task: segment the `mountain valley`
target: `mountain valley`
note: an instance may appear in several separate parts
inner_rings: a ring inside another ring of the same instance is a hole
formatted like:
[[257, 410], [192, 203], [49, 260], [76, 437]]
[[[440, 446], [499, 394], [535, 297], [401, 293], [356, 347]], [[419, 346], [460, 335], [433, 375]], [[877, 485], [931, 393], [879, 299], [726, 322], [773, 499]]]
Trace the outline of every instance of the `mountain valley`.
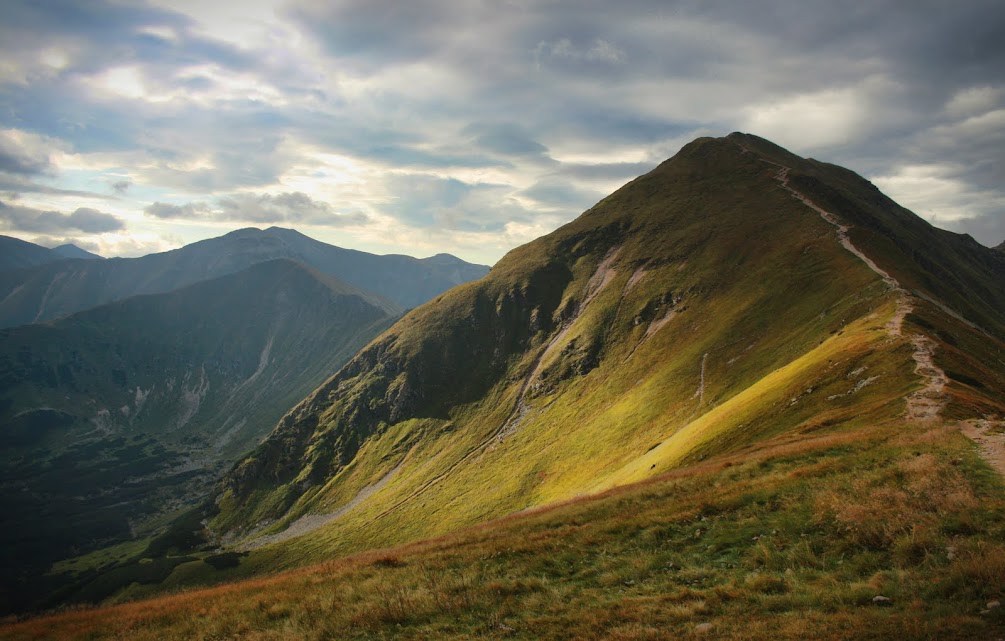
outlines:
[[[300, 262], [272, 257], [273, 250], [226, 249], [231, 237], [196, 253], [217, 265], [202, 268], [188, 261], [189, 249], [179, 250], [180, 259], [162, 271], [177, 274], [177, 267], [186, 263], [191, 270], [180, 281], [197, 279], [194, 283], [162, 293], [130, 296], [49, 321], [0, 329], [0, 419], [6, 444], [0, 466], [0, 501], [6, 514], [17, 514], [17, 528], [5, 528], [0, 540], [3, 562], [11, 574], [0, 597], [4, 610], [36, 607], [81, 578], [60, 569], [66, 560], [105, 549], [98, 558], [132, 558], [178, 514], [202, 500], [234, 459], [254, 447], [289, 409], [348, 360], [359, 349], [401, 315], [402, 307], [382, 296], [361, 290]], [[409, 283], [411, 297], [436, 293], [447, 279], [466, 279], [480, 270], [451, 256], [437, 256], [424, 262], [404, 256], [379, 257], [332, 247], [286, 230], [271, 230], [314, 250], [319, 257], [360, 257], [385, 270], [359, 277], [378, 283], [396, 268], [426, 284]], [[146, 259], [113, 259], [102, 261], [63, 260], [49, 263], [67, 296], [86, 307], [72, 281], [78, 275], [86, 288], [98, 275], [116, 274], [117, 283], [134, 287], [151, 273], [135, 266]], [[2, 273], [13, 281], [31, 274], [29, 269]], [[264, 232], [245, 230], [230, 236], [254, 239]], [[351, 261], [341, 267], [354, 273], [360, 266]], [[198, 276], [218, 272], [226, 274], [203, 281]], [[156, 287], [170, 286], [162, 274]]]

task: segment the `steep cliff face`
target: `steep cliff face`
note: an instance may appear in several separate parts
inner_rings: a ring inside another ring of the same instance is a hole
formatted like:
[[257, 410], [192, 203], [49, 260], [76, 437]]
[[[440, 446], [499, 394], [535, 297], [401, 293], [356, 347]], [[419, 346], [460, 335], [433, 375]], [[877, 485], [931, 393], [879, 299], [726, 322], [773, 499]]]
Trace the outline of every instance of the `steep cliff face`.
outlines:
[[[801, 158], [754, 136], [735, 134], [723, 139], [698, 139], [652, 172], [628, 184], [558, 231], [510, 252], [484, 279], [449, 291], [405, 316], [280, 421], [268, 439], [235, 466], [218, 488], [210, 531], [251, 548], [268, 543], [285, 564], [323, 551], [344, 551], [395, 543], [641, 478], [791, 430], [816, 430], [880, 419], [927, 420], [942, 416], [1004, 411], [1005, 367], [999, 358], [1005, 318], [1002, 256], [967, 239], [933, 229], [848, 170]], [[314, 534], [284, 544], [307, 530]]]

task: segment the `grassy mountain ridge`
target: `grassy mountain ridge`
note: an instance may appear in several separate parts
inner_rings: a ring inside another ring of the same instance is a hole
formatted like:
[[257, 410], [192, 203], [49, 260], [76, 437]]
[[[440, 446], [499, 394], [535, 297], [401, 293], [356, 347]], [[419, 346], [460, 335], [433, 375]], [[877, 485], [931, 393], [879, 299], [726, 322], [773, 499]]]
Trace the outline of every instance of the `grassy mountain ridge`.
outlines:
[[850, 226], [852, 239], [867, 255], [881, 257], [884, 269], [896, 278], [909, 290], [944, 304], [1001, 339], [1005, 337], [1005, 328], [1002, 324], [1002, 311], [1005, 307], [1005, 259], [968, 236], [938, 229], [896, 203], [863, 178], [848, 169], [814, 160], [804, 160], [762, 139], [750, 135], [733, 134], [730, 138], [767, 160], [798, 169], [792, 176], [792, 185], [825, 209], [836, 214]]
[[[225, 479], [212, 528], [229, 534], [277, 532], [310, 514], [337, 515], [312, 537], [274, 548], [285, 564], [329, 550], [347, 551], [437, 534], [490, 517], [622, 483], [743, 446], [782, 431], [897, 417], [906, 411], [902, 400], [919, 387], [910, 332], [890, 337], [884, 328], [900, 313], [899, 294], [835, 239], [835, 227], [789, 193], [777, 179], [780, 164], [789, 167], [790, 183], [842, 211], [841, 218], [890, 234], [907, 228], [909, 243], [929, 232], [927, 223], [875, 196], [875, 188], [845, 170], [796, 157], [761, 139], [736, 134], [724, 139], [699, 139], [649, 174], [636, 179], [561, 229], [509, 253], [484, 280], [453, 290], [407, 315], [282, 421], [270, 437]], [[899, 277], [939, 295], [956, 286], [965, 292], [992, 291], [982, 302], [947, 297], [950, 303], [997, 334], [1005, 307], [993, 252], [942, 239], [959, 275], [948, 285], [926, 270], [932, 262], [902, 260], [903, 249], [882, 263]], [[951, 410], [1001, 411], [1002, 361], [958, 350], [957, 375], [945, 391]], [[990, 340], [998, 351], [1002, 341], [960, 327], [928, 302], [919, 301], [906, 321], [911, 332], [949, 322], [945, 335], [955, 342]], [[975, 381], [978, 369], [986, 382], [980, 390], [960, 381]], [[864, 244], [883, 248], [876, 231]], [[853, 225], [855, 241], [867, 231]]]
[[253, 447], [282, 414], [398, 315], [394, 304], [297, 263], [280, 259], [255, 265], [246, 270], [168, 293], [133, 297], [51, 322], [0, 330], [0, 424], [5, 445], [0, 485], [5, 512], [18, 514], [18, 529], [3, 531], [4, 566], [29, 578], [48, 563], [102, 546], [151, 534], [160, 516], [200, 500], [231, 459]]
[[[319, 566], [219, 588], [9, 626], [0, 636], [87, 638], [395, 638], [659, 639], [713, 636], [724, 638], [986, 638], [1002, 631], [1001, 609], [987, 606], [1005, 592], [1005, 547], [1001, 544], [1002, 482], [959, 429], [979, 429], [985, 440], [998, 439], [1005, 413], [1005, 344], [997, 333], [1005, 316], [994, 250], [974, 248], [963, 237], [939, 236], [849, 171], [794, 156], [760, 138], [737, 134], [697, 140], [557, 231], [509, 253], [488, 276], [445, 293], [399, 320], [281, 420], [265, 441], [231, 470], [202, 514], [209, 527], [200, 533], [224, 549], [146, 561], [92, 588], [88, 598], [131, 599], [326, 561]], [[941, 295], [954, 287], [969, 293], [989, 291], [983, 302]], [[140, 571], [163, 561], [172, 565], [156, 578]]]
[[93, 262], [73, 261], [0, 274], [0, 327], [48, 320], [102, 304], [140, 294], [162, 293], [203, 280], [237, 272], [257, 263], [278, 259], [295, 260], [359, 288], [387, 298], [403, 309], [416, 306], [454, 285], [481, 277], [488, 269], [457, 260], [421, 259], [396, 255], [380, 256], [337, 247], [311, 239], [295, 231], [273, 227], [266, 230], [246, 229], [188, 245], [179, 249], [137, 258], [116, 258]]

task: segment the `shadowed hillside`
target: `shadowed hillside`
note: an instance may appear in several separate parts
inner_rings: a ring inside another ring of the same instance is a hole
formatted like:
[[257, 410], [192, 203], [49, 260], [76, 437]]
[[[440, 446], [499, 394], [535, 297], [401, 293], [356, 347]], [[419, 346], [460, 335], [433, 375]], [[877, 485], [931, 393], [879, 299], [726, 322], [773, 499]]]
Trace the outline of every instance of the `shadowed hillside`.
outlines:
[[135, 297], [48, 323], [0, 330], [0, 426], [4, 445], [0, 475], [0, 496], [5, 514], [17, 514], [17, 527], [4, 529], [0, 542], [7, 578], [30, 581], [51, 562], [114, 543], [146, 538], [163, 526], [163, 518], [199, 501], [231, 460], [255, 446], [287, 409], [339, 367], [398, 314], [393, 304], [290, 261], [269, 261], [238, 273], [166, 294]]
[[385, 297], [403, 309], [417, 306], [455, 285], [479, 278], [487, 272], [486, 267], [467, 263], [451, 256], [440, 255], [424, 259], [398, 255], [380, 256], [337, 247], [311, 239], [293, 230], [273, 227], [265, 230], [251, 228], [235, 231], [221, 237], [198, 242], [179, 249], [137, 258], [117, 258], [100, 261], [76, 261], [45, 265], [28, 270], [0, 273], [0, 326], [11, 326], [48, 320], [135, 295], [167, 292], [203, 280], [237, 272], [261, 262], [279, 259], [293, 260], [335, 277], [350, 285]]

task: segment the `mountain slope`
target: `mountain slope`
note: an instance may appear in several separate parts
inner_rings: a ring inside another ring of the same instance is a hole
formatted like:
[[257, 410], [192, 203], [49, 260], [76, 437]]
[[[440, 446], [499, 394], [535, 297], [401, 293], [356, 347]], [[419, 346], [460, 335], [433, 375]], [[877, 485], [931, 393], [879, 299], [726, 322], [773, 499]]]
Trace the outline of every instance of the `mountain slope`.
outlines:
[[255, 445], [288, 408], [337, 369], [398, 314], [395, 305], [289, 260], [263, 262], [239, 273], [203, 282], [166, 294], [134, 297], [48, 323], [0, 330], [0, 437], [3, 441], [0, 496], [5, 514], [17, 514], [18, 528], [4, 528], [0, 541], [4, 567], [30, 577], [50, 562], [104, 545], [149, 535], [158, 526], [154, 518], [198, 501], [232, 459]]
[[618, 485], [760, 442], [775, 435], [894, 420], [929, 421], [1004, 413], [1005, 262], [1000, 255], [960, 236], [934, 229], [848, 170], [799, 157], [756, 137], [735, 133], [724, 139], [698, 139], [652, 172], [628, 184], [558, 231], [510, 252], [483, 280], [459, 287], [407, 315], [284, 418], [267, 440], [228, 474], [211, 509], [210, 532], [245, 539], [245, 549], [265, 548], [248, 563], [264, 568], [435, 535], [487, 518]]
[[103, 259], [103, 257], [99, 255], [82, 249], [72, 244], [64, 244], [51, 249], [51, 251], [56, 253], [65, 258], [80, 259]]
[[295, 260], [356, 287], [388, 298], [403, 309], [416, 306], [457, 284], [482, 277], [487, 267], [468, 264], [461, 260], [445, 261], [441, 258], [421, 259], [395, 255], [381, 256], [340, 248], [311, 239], [292, 230], [271, 228], [266, 230], [250, 229], [239, 230], [221, 237], [198, 242], [172, 251], [135, 258], [114, 258], [101, 261], [78, 261], [41, 266], [30, 270], [0, 274], [0, 326], [10, 326], [52, 319], [109, 302], [140, 294], [162, 293], [203, 280], [236, 272], [258, 263], [276, 259]]
[[[411, 545], [360, 554], [269, 577], [94, 609], [79, 609], [0, 626], [0, 639], [183, 641], [202, 638], [305, 639], [434, 639], [511, 638], [544, 641], [599, 638], [644, 641], [708, 638], [732, 640], [1000, 639], [1005, 623], [1000, 608], [987, 608], [1005, 592], [1005, 484], [987, 473], [972, 445], [956, 431], [940, 428], [909, 429], [892, 422], [851, 430], [830, 430], [779, 436], [760, 445], [672, 472], [640, 484], [515, 515]], [[233, 555], [210, 556], [187, 567], [234, 577], [250, 560]], [[145, 586], [133, 585], [129, 595], [141, 595]]]
[[41, 265], [65, 258], [65, 256], [55, 254], [53, 250], [25, 241], [16, 238], [0, 235], [0, 271], [22, 269]]

